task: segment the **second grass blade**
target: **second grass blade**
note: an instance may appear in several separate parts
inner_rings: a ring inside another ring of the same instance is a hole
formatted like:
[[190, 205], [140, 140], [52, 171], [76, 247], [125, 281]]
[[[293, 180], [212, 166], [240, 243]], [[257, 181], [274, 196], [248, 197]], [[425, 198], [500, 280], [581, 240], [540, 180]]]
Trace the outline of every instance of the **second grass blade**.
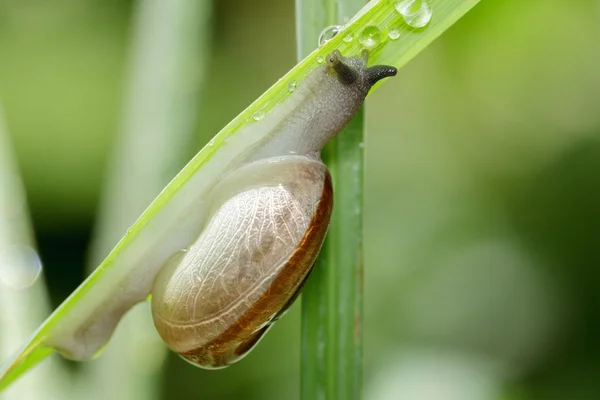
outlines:
[[[362, 244], [364, 109], [361, 108], [349, 125], [324, 149], [323, 158], [332, 173], [334, 192], [334, 210], [328, 235], [311, 277], [307, 283], [302, 295], [302, 343], [301, 390], [303, 399], [360, 399], [362, 389], [362, 293], [363, 267]], [[355, 14], [364, 3], [360, 0], [296, 0], [296, 13], [298, 58], [302, 59], [317, 46], [320, 32], [328, 26], [341, 24], [346, 17]]]

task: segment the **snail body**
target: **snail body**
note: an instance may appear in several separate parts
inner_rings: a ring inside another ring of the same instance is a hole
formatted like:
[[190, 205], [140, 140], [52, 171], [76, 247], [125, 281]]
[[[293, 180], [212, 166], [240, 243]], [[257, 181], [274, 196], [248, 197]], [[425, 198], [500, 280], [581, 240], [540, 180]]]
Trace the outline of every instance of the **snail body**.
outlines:
[[107, 343], [119, 321], [130, 308], [152, 296], [151, 308], [155, 327], [166, 345], [192, 363], [205, 368], [220, 368], [234, 363], [250, 351], [273, 323], [295, 299], [309, 274], [325, 237], [333, 204], [331, 177], [319, 154], [324, 145], [343, 129], [357, 111], [373, 84], [383, 78], [395, 75], [397, 69], [386, 66], [366, 67], [367, 55], [345, 58], [336, 50], [327, 57], [327, 63], [312, 71], [293, 94], [259, 121], [245, 126], [219, 146], [218, 150], [185, 168], [147, 210], [94, 274], [54, 313], [60, 315], [60, 324], [55, 324], [43, 333], [43, 343], [70, 359], [83, 360], [94, 357]]
[[366, 67], [367, 56], [345, 58], [336, 50], [326, 59], [328, 64], [313, 71], [292, 98], [295, 111], [282, 120], [275, 111], [249, 129], [271, 129], [265, 139], [250, 148], [238, 166], [234, 168], [209, 192], [209, 216], [201, 234], [186, 250], [173, 256], [157, 274], [152, 290], [152, 314], [157, 331], [168, 346], [188, 361], [204, 368], [222, 368], [239, 360], [255, 346], [269, 328], [294, 300], [311, 271], [326, 234], [333, 205], [333, 194], [330, 173], [320, 159], [320, 151], [326, 143], [344, 128], [362, 103], [372, 85], [380, 79], [396, 74], [395, 68], [383, 66]]

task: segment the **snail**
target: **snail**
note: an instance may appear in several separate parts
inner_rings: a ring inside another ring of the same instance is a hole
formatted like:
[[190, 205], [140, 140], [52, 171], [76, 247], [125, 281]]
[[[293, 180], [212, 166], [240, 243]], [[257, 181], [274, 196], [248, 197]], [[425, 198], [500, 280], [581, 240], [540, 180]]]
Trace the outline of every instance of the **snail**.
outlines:
[[397, 69], [387, 66], [367, 67], [367, 51], [359, 57], [344, 58], [336, 49], [327, 58], [327, 64], [312, 71], [292, 97], [294, 111], [281, 120], [275, 111], [247, 129], [271, 129], [266, 138], [248, 150], [240, 165], [225, 175], [210, 193], [209, 219], [201, 234], [184, 252], [180, 252], [167, 262], [157, 275], [152, 288], [152, 314], [156, 329], [168, 347], [193, 364], [209, 369], [226, 367], [242, 358], [253, 348], [282, 313], [292, 304], [310, 273], [325, 237], [333, 205], [333, 194], [330, 173], [320, 158], [320, 152], [326, 143], [343, 129], [357, 111], [373, 84], [383, 78], [395, 75]]
[[347, 125], [372, 87], [379, 80], [396, 74], [396, 69], [389, 66], [367, 66], [368, 52], [347, 59], [336, 49], [327, 58], [327, 62], [311, 72], [292, 95], [257, 122], [246, 125], [220, 145], [218, 150], [198, 162], [192, 161], [168, 186], [169, 193], [161, 194], [104, 261], [102, 265], [54, 314], [53, 323], [35, 335], [34, 340], [56, 350], [69, 359], [85, 360], [96, 356], [107, 343], [119, 321], [130, 308], [151, 296], [152, 316], [157, 332], [168, 347], [193, 364], [208, 369], [222, 368], [239, 360], [255, 346], [269, 328], [294, 301], [310, 272], [325, 237], [333, 205], [333, 194], [330, 174], [320, 158], [320, 150]]

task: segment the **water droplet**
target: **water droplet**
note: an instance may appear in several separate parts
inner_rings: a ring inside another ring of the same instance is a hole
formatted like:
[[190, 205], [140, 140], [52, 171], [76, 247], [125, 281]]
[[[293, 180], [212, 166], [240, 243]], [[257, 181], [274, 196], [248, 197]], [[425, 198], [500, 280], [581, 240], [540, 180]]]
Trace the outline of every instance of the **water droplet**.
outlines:
[[256, 121], [260, 121], [265, 115], [265, 114], [264, 110], [260, 109], [253, 114], [252, 118]]
[[337, 25], [333, 25], [326, 28], [322, 31], [321, 32], [318, 39], [318, 45], [321, 46], [323, 45], [337, 35], [340, 31], [342, 27], [342, 26]]
[[288, 84], [287, 88], [289, 92], [294, 92], [296, 90], [297, 86], [298, 85], [296, 80], [293, 80]]
[[427, 25], [431, 19], [432, 15], [431, 7], [426, 0], [397, 0], [395, 3], [395, 7], [399, 13], [403, 16], [403, 18], [408, 25], [414, 28], [421, 28]]
[[400, 30], [396, 28], [391, 28], [388, 33], [388, 37], [393, 40], [395, 40], [399, 39], [400, 35]]
[[360, 142], [359, 144], [359, 148], [361, 148], [361, 149], [365, 147], [365, 143], [364, 142]]
[[318, 56], [316, 60], [318, 62], [316, 63], [322, 64], [324, 62], [324, 58], [322, 56]]
[[215, 143], [214, 138], [212, 139], [208, 142], [208, 146], [210, 147], [213, 147]]
[[36, 251], [29, 247], [24, 245], [13, 245], [3, 249], [0, 253], [0, 281], [9, 287], [16, 289], [22, 289], [30, 286], [34, 284], [40, 275], [42, 269], [42, 265], [39, 257]]
[[349, 43], [353, 41], [354, 40], [354, 36], [350, 34], [346, 36], [343, 39], [344, 42]]
[[378, 45], [381, 41], [381, 31], [377, 27], [373, 26], [369, 26], [364, 29], [361, 34], [359, 38], [360, 43], [364, 46], [369, 49], [374, 47]]

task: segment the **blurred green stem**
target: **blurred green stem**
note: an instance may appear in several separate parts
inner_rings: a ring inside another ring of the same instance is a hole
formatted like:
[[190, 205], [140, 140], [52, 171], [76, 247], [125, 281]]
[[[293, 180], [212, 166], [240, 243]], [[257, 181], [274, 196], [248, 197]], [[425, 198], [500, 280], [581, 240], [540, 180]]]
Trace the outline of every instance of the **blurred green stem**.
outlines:
[[[21, 346], [24, 341], [47, 316], [50, 310], [49, 301], [43, 277], [39, 276], [31, 286], [24, 288], [12, 288], [4, 279], [10, 268], [28, 268], [21, 264], [13, 265], [2, 255], [14, 248], [26, 249], [33, 248], [33, 237], [24, 189], [18, 172], [0, 109], [0, 306], [2, 310], [0, 314], [0, 359], [4, 361]], [[59, 398], [65, 399], [69, 397], [70, 388], [66, 386], [67, 382], [63, 366], [51, 358], [38, 367], [31, 375], [27, 381], [18, 382], [9, 388], [1, 397], [4, 400]]]
[[[106, 183], [90, 258], [90, 270], [99, 264], [121, 237], [181, 167], [191, 143], [198, 106], [198, 96], [203, 75], [206, 57], [210, 54], [208, 32], [211, 2], [200, 0], [139, 0], [136, 7], [129, 76], [121, 133], [117, 138], [117, 143]], [[160, 381], [158, 377], [166, 349], [153, 328], [148, 303], [136, 307], [124, 317], [104, 354], [91, 363], [87, 376], [81, 383], [81, 395], [94, 393], [98, 399], [151, 399], [160, 397]], [[89, 387], [96, 384], [94, 391]]]
[[[352, 121], [324, 150], [323, 157], [331, 172], [334, 185], [334, 211], [329, 231], [321, 253], [302, 295], [302, 348], [301, 385], [302, 399], [360, 399], [362, 392], [362, 308], [363, 286], [363, 256], [362, 247], [364, 111], [362, 107]], [[327, 26], [342, 24], [357, 12], [365, 3], [360, 0], [296, 0], [298, 59], [305, 58], [317, 45], [319, 34]]]

